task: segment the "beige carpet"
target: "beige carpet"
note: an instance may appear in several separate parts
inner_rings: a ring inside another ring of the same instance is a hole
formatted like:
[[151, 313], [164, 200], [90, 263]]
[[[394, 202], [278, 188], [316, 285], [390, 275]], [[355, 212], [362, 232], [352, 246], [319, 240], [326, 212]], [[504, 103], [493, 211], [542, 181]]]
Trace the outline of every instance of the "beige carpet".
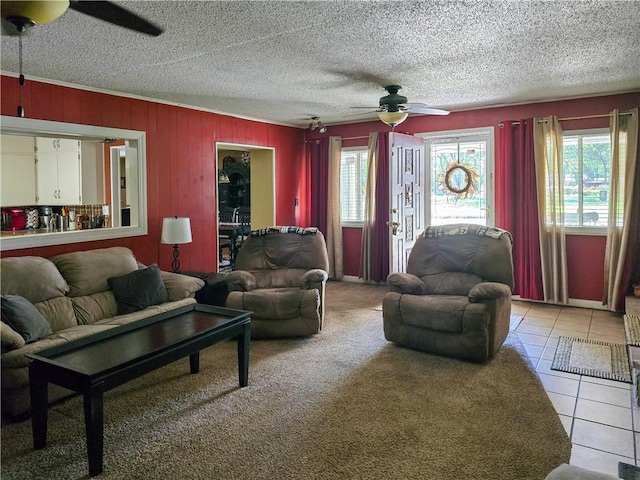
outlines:
[[[540, 480], [558, 464], [569, 461], [571, 444], [517, 337], [512, 335], [491, 364], [478, 365], [404, 349], [384, 341], [380, 304], [387, 288], [357, 284], [329, 283], [325, 330], [319, 335], [302, 339], [252, 341], [249, 387], [238, 389], [235, 343], [226, 342], [201, 352], [200, 374], [191, 376], [185, 359], [107, 393], [105, 403], [104, 473], [98, 478], [113, 479], [435, 479]], [[88, 477], [81, 398], [75, 396], [50, 409], [48, 446], [42, 451], [32, 451], [29, 421], [2, 427], [2, 479], [75, 479]]]

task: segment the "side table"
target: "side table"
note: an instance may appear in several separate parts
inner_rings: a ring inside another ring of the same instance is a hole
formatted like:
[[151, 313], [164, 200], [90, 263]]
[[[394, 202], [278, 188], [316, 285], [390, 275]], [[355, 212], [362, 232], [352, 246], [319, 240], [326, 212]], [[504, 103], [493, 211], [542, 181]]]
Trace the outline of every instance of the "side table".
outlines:
[[198, 303], [212, 305], [220, 306], [224, 307], [226, 303], [226, 299], [228, 294], [228, 286], [226, 280], [226, 274], [215, 272], [179, 272], [183, 274], [202, 279], [205, 283], [204, 287], [195, 293], [195, 297]]

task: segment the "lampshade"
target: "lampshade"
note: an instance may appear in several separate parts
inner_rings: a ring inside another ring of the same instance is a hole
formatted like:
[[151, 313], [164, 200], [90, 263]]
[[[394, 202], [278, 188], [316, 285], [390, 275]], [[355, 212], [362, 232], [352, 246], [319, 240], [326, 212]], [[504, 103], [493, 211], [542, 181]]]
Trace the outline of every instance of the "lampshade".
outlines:
[[392, 127], [394, 127], [402, 123], [408, 117], [408, 113], [404, 112], [390, 112], [384, 111], [378, 113], [379, 119], [386, 124]]
[[36, 24], [46, 24], [56, 19], [66, 12], [69, 6], [69, 0], [51, 0], [49, 1], [2, 1], [2, 18], [21, 17], [26, 18]]
[[188, 217], [176, 217], [167, 217], [163, 219], [163, 222], [161, 238], [161, 243], [166, 244], [180, 244], [191, 243], [192, 239], [190, 221]]

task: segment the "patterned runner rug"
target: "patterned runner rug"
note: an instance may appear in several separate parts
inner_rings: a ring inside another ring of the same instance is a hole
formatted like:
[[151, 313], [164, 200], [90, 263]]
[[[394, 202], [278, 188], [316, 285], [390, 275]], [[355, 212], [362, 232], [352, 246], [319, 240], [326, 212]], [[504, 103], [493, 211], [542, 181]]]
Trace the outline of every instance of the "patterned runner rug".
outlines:
[[560, 371], [630, 383], [632, 383], [630, 365], [626, 345], [561, 336], [554, 358], [551, 369]]
[[627, 314], [624, 318], [624, 323], [626, 338], [627, 345], [640, 346], [640, 316]]

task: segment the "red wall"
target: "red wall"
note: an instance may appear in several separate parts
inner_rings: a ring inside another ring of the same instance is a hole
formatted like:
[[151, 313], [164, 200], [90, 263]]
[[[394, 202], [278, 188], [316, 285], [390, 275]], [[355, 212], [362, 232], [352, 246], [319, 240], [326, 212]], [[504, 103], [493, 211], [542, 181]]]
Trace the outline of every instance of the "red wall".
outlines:
[[[149, 232], [148, 236], [11, 251], [3, 255], [34, 255], [49, 256], [68, 251], [122, 245], [130, 247], [142, 263], [158, 263], [162, 269], [170, 269], [172, 246], [159, 244], [162, 217], [171, 215], [190, 216], [194, 243], [180, 247], [181, 269], [215, 271], [217, 267], [217, 239], [215, 143], [222, 142], [271, 147], [275, 149], [276, 173], [276, 216], [278, 224], [309, 225], [309, 173], [304, 150], [305, 132], [308, 139], [321, 137], [318, 132], [274, 125], [174, 106], [31, 81], [27, 81], [22, 94], [22, 103], [29, 118], [139, 130], [147, 132], [147, 175]], [[622, 110], [640, 106], [640, 91], [635, 93], [456, 112], [446, 117], [426, 116], [411, 117], [398, 127], [399, 132], [409, 134], [490, 126], [505, 121], [552, 115], [566, 117], [606, 114], [615, 108]], [[569, 236], [567, 240], [569, 271], [570, 298], [601, 301], [605, 237]], [[344, 228], [345, 266], [347, 275], [358, 276], [361, 234], [359, 229]], [[1, 76], [1, 115], [15, 116], [18, 103], [18, 82], [16, 78]], [[367, 136], [370, 131], [389, 131], [379, 120], [355, 124], [330, 126], [324, 135]], [[602, 127], [609, 123], [603, 118], [562, 123], [565, 129]], [[345, 146], [366, 145], [366, 139], [344, 141]], [[294, 206], [297, 197], [300, 206]]]
[[[505, 121], [553, 115], [568, 117], [607, 114], [614, 109], [626, 110], [640, 105], [640, 92], [626, 94], [612, 95], [580, 99], [454, 112], [447, 116], [413, 116], [397, 127], [396, 131], [409, 134], [494, 126], [496, 134], [495, 143], [497, 143], [498, 124]], [[601, 301], [603, 285], [603, 268], [606, 237], [568, 236], [567, 241], [570, 298]], [[345, 274], [359, 276], [360, 243], [361, 234], [355, 234], [352, 228], [342, 230], [344, 236]], [[391, 128], [378, 121], [362, 123], [329, 126], [326, 135], [336, 135], [344, 137], [368, 136], [370, 131], [388, 132]], [[562, 122], [564, 130], [604, 127], [608, 126], [609, 118], [598, 118]], [[344, 146], [367, 146], [367, 138], [343, 141]], [[321, 137], [317, 131], [309, 132], [309, 140]]]
[[[163, 269], [171, 269], [171, 245], [160, 245], [160, 232], [163, 217], [173, 215], [191, 217], [193, 243], [180, 247], [181, 270], [217, 271], [217, 210], [216, 203], [217, 171], [215, 165], [215, 142], [222, 142], [271, 147], [275, 149], [277, 223], [283, 225], [293, 224], [308, 226], [309, 198], [304, 150], [304, 130], [235, 118], [191, 109], [31, 81], [27, 81], [22, 94], [22, 102], [28, 118], [146, 131], [147, 158], [148, 235], [113, 240], [27, 249], [5, 252], [5, 256], [29, 255], [50, 256], [63, 252], [119, 245], [130, 247], [140, 261], [147, 264], [156, 263]], [[1, 114], [16, 117], [18, 101], [18, 79], [1, 76]], [[299, 199], [299, 206], [294, 206], [295, 197]]]

